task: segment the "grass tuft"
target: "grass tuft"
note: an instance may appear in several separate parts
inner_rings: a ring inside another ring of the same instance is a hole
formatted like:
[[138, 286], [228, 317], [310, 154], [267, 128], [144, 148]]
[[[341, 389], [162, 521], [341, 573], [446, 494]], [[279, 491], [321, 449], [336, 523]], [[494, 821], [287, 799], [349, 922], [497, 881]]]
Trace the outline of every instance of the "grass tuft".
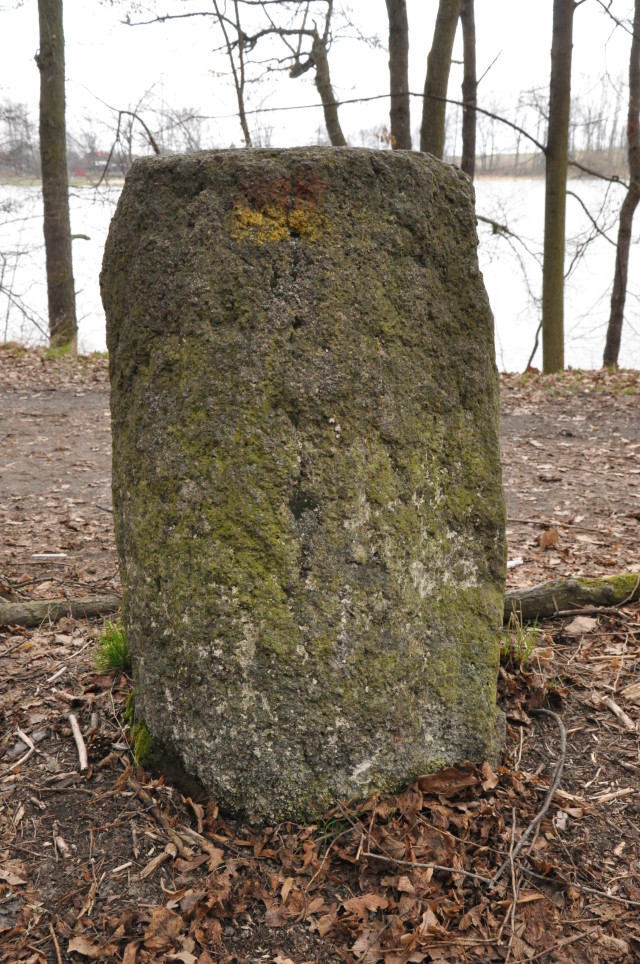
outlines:
[[121, 672], [128, 673], [131, 669], [131, 658], [126, 633], [121, 623], [115, 624], [106, 619], [104, 629], [99, 640], [95, 658], [95, 662], [98, 669], [104, 672]]
[[55, 345], [48, 347], [44, 352], [44, 357], [48, 360], [56, 360], [67, 357], [76, 357], [76, 349], [74, 344], [70, 343], [62, 343], [64, 344]]
[[522, 624], [515, 614], [511, 617], [507, 630], [502, 635], [500, 655], [502, 664], [522, 669], [527, 665], [536, 647], [539, 631], [536, 620], [533, 624]]

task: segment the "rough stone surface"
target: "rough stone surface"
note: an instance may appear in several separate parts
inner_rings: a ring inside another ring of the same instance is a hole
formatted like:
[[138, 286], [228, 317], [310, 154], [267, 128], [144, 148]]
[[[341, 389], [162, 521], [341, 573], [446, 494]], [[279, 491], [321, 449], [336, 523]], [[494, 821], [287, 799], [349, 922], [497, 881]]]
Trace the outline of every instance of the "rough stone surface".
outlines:
[[267, 820], [314, 815], [333, 800], [400, 786], [449, 762], [495, 757], [502, 729], [495, 701], [505, 568], [504, 511], [498, 448], [497, 382], [491, 313], [478, 266], [472, 186], [463, 174], [421, 153], [316, 149], [231, 151], [137, 161], [129, 174], [109, 235], [101, 281], [107, 318], [112, 390], [114, 503], [126, 622], [133, 654], [137, 709], [158, 745], [177, 758], [228, 810]]

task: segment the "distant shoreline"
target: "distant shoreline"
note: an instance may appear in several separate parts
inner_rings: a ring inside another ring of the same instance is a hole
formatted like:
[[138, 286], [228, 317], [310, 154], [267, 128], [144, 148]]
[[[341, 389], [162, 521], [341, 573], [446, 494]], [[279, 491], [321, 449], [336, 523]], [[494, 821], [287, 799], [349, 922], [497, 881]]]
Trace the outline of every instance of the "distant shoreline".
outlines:
[[[543, 179], [545, 175], [545, 167], [544, 156], [540, 152], [534, 153], [481, 155], [476, 158], [475, 177], [485, 179], [530, 178]], [[572, 156], [573, 166], [570, 162], [568, 173], [569, 179], [596, 179], [600, 177], [622, 181], [628, 180], [627, 148], [612, 148], [604, 151], [577, 151]], [[124, 183], [124, 175], [119, 175], [100, 179], [99, 175], [94, 179], [85, 176], [77, 177], [70, 176], [69, 187], [121, 187]], [[40, 177], [31, 177], [0, 172], [0, 186], [41, 187]], [[445, 162], [459, 167], [461, 159], [459, 155], [451, 155], [445, 158]]]

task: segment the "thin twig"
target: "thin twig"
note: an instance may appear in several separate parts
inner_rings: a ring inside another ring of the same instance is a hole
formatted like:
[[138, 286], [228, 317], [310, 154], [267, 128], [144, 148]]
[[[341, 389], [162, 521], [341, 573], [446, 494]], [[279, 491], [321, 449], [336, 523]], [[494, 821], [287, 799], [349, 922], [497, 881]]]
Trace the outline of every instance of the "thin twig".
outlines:
[[589, 937], [599, 932], [597, 927], [571, 937], [562, 939], [553, 945], [539, 952], [532, 957], [521, 958], [512, 964], [530, 964], [530, 962], [537, 960], [553, 951]]
[[445, 872], [451, 874], [459, 874], [468, 878], [476, 880], [486, 884], [493, 884], [493, 879], [458, 868], [444, 866], [433, 863], [429, 863], [409, 861], [384, 856], [367, 851], [363, 851], [361, 856], [400, 866], [405, 866], [410, 868], [431, 869]]
[[640, 901], [636, 901], [629, 899], [609, 894], [605, 891], [592, 888], [582, 883], [570, 880], [565, 880], [556, 877], [540, 875], [526, 867], [522, 867], [522, 872], [529, 877], [544, 883], [565, 887], [571, 887], [581, 891], [595, 895], [613, 902], [624, 904], [636, 908], [640, 908]]
[[516, 810], [514, 806], [512, 810], [512, 821], [511, 838], [509, 854], [509, 860], [511, 871], [512, 903], [510, 911], [511, 922], [511, 929], [505, 962], [507, 964], [511, 955], [512, 948], [515, 937], [515, 918], [517, 907], [519, 886], [517, 882], [514, 861], [513, 861], [516, 820]]
[[8, 774], [18, 768], [32, 756], [36, 749], [34, 744], [30, 738], [20, 729], [18, 728], [16, 732], [20, 738], [29, 748], [26, 754], [25, 754], [15, 763], [5, 769], [2, 775]]
[[68, 718], [77, 748], [79, 759], [80, 771], [82, 772], [88, 769], [88, 761], [87, 750], [80, 729], [77, 718], [74, 714], [70, 713]]
[[566, 757], [566, 730], [560, 717], [552, 711], [541, 708], [529, 711], [532, 715], [537, 714], [547, 715], [554, 719], [559, 728], [561, 740], [560, 757], [555, 770], [549, 789], [542, 807], [522, 835], [514, 850], [501, 865], [492, 878], [494, 885], [498, 881], [504, 871], [521, 851], [525, 843], [531, 834], [538, 826], [552, 804], [553, 797], [559, 786]]
[[63, 964], [63, 961], [59, 944], [55, 930], [52, 923], [50, 921], [49, 925], [49, 929], [54, 945], [57, 960], [58, 964]]
[[27, 642], [27, 638], [22, 638], [16, 643], [7, 649], [0, 652], [0, 657], [6, 656], [18, 649], [22, 646]]

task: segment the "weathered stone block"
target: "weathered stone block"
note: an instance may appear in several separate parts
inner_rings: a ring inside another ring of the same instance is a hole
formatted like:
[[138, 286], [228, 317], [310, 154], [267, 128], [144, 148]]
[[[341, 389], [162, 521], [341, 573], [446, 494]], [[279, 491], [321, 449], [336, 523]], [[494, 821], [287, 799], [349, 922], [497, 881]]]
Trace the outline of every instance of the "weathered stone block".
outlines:
[[491, 313], [478, 266], [472, 186], [461, 173], [421, 153], [315, 149], [229, 151], [135, 162], [111, 226], [102, 276], [112, 383], [114, 508], [127, 628], [133, 653], [137, 706], [156, 741], [174, 755], [230, 810], [269, 820], [312, 815], [336, 798], [395, 788], [448, 762], [495, 757], [501, 726], [495, 698], [505, 567], [504, 510], [498, 447], [498, 392]]

